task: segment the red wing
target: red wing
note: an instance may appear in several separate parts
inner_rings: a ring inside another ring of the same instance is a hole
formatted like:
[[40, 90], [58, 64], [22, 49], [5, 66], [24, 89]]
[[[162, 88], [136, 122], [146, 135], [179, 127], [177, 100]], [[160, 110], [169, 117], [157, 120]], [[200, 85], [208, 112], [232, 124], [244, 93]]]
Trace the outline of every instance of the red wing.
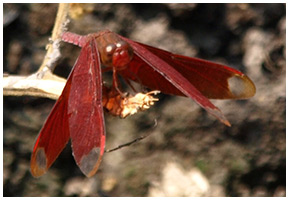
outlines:
[[[66, 145], [69, 139], [69, 132], [67, 110], [68, 100], [68, 96], [70, 92], [71, 78], [69, 78], [61, 95], [55, 104], [39, 134], [34, 147], [31, 159], [31, 172], [33, 176], [37, 177], [43, 175], [48, 169], [56, 159]], [[70, 76], [73, 76], [73, 71]]]
[[74, 72], [71, 83], [71, 90], [68, 103], [69, 127], [74, 157], [82, 172], [89, 177], [95, 174], [101, 161], [104, 152], [105, 140], [105, 131], [102, 101], [102, 74], [101, 74], [99, 54], [97, 50], [96, 43], [92, 36], [91, 40], [84, 45], [80, 53], [80, 55], [75, 66]]
[[[150, 80], [153, 84], [153, 86], [160, 87], [165, 86], [164, 88], [160, 88], [161, 91], [170, 85], [173, 85], [176, 90], [187, 96], [191, 98], [195, 101], [202, 107], [210, 113], [218, 118], [222, 122], [230, 127], [230, 124], [220, 110], [216, 107], [204, 96], [198, 91], [199, 90], [179, 72], [173, 67], [167, 63], [167, 62], [148, 50], [145, 46], [128, 39], [121, 36], [120, 37], [124, 40], [128, 42], [132, 47], [134, 51], [134, 56], [132, 64], [129, 65], [128, 73], [135, 73], [136, 75], [144, 85], [149, 86], [145, 84], [147, 83], [150, 84]], [[137, 63], [135, 62], [138, 61], [137, 66], [132, 66], [133, 63]], [[159, 75], [158, 79], [155, 80], [157, 72]], [[147, 74], [148, 72], [145, 70], [150, 70], [148, 71], [153, 73]], [[140, 71], [146, 73], [141, 75]], [[136, 70], [133, 68], [135, 67], [139, 68]], [[124, 77], [128, 77], [125, 73]], [[119, 72], [122, 74], [122, 71]], [[142, 82], [145, 81], [146, 83]]]
[[[255, 94], [255, 88], [254, 84], [247, 76], [240, 72], [227, 66], [211, 62], [205, 60], [178, 55], [150, 46], [140, 43], [136, 43], [146, 49], [167, 63], [177, 71], [184, 77], [198, 90], [205, 96], [212, 99], [232, 99], [249, 98]], [[176, 95], [185, 95], [171, 83], [166, 80], [166, 78], [152, 68], [147, 63], [143, 62], [141, 56], [135, 56], [126, 70], [120, 72], [123, 76], [129, 78], [142, 84], [153, 90], [159, 90], [164, 93]], [[128, 42], [131, 43], [134, 42], [124, 37], [121, 38]]]

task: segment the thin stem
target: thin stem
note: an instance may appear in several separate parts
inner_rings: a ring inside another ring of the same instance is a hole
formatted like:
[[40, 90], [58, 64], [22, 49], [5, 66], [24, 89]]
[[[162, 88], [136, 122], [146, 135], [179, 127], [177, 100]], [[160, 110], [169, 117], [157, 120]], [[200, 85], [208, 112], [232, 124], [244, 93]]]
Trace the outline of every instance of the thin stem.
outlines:
[[[153, 133], [153, 131], [150, 131], [148, 134], [141, 136], [131, 141], [120, 145], [114, 148], [105, 150], [105, 153], [109, 153], [115, 151], [124, 147], [130, 146], [131, 145], [137, 142], [139, 142], [147, 137]], [[157, 121], [155, 118], [155, 121], [153, 122], [155, 122], [152, 128], [155, 128], [157, 125]]]

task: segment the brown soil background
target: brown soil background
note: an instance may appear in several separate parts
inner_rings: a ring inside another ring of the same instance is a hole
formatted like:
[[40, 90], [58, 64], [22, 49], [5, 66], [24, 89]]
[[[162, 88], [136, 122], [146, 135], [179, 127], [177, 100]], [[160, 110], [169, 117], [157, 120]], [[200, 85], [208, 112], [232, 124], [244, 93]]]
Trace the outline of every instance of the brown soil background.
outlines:
[[[286, 100], [285, 89], [285, 62], [286, 48], [285, 44], [286, 16], [284, 4], [94, 4], [92, 12], [77, 20], [72, 20], [68, 30], [81, 34], [86, 34], [105, 29], [109, 29], [129, 38], [180, 54], [198, 57], [226, 64], [245, 72], [256, 84], [257, 94], [249, 100], [213, 100], [232, 124], [231, 128], [225, 126], [207, 113], [188, 98], [163, 95], [159, 95], [160, 101], [148, 111], [123, 119], [106, 115], [107, 143], [108, 149], [132, 140], [145, 134], [152, 133], [145, 140], [114, 152], [105, 154], [99, 170], [95, 176], [89, 179], [82, 175], [73, 158], [69, 144], [47, 173], [39, 178], [33, 178], [29, 171], [29, 163], [34, 142], [38, 133], [55, 101], [43, 98], [21, 97], [4, 97], [4, 148], [3, 152], [4, 168], [4, 196], [224, 196], [286, 196], [286, 178], [285, 104]], [[57, 4], [4, 4], [4, 72], [12, 74], [29, 74], [36, 71], [40, 65], [45, 54], [45, 48], [54, 23]], [[66, 78], [79, 53], [79, 48], [64, 43], [61, 50], [63, 55], [56, 68], [55, 73]]]

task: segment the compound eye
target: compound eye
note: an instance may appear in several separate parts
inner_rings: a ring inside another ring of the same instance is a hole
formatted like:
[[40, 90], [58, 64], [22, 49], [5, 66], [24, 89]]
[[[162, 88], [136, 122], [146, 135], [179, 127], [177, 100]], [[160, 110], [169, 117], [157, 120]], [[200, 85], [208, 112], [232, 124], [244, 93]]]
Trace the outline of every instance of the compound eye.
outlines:
[[116, 43], [116, 47], [119, 48], [124, 49], [124, 50], [129, 48], [130, 47], [127, 42], [123, 41], [120, 41]]
[[117, 47], [114, 53], [112, 58], [112, 62], [113, 66], [117, 68], [118, 70], [122, 70], [123, 69], [128, 65], [131, 60], [133, 56], [133, 51], [131, 47], [127, 42], [123, 41], [119, 41], [116, 43], [116, 47]]
[[112, 62], [112, 58], [114, 53], [116, 49], [117, 48], [115, 44], [111, 44], [107, 45], [102, 51], [101, 54], [101, 58], [102, 64], [106, 65], [107, 66], [111, 66]]
[[106, 46], [105, 51], [106, 55], [108, 56], [112, 56], [112, 55], [117, 47], [115, 44], [110, 44]]

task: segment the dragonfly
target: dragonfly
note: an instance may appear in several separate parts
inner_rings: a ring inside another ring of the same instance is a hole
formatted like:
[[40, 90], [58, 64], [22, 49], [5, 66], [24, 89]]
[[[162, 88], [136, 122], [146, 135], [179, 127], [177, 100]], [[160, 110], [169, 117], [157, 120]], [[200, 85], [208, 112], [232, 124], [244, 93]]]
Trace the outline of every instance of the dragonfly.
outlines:
[[[33, 176], [38, 177], [42, 175], [48, 170], [67, 144], [70, 139], [74, 158], [82, 173], [88, 177], [93, 176], [98, 170], [104, 153], [106, 136], [104, 117], [104, 109], [117, 116], [125, 117], [135, 113], [139, 110], [145, 110], [158, 99], [151, 96], [159, 91], [166, 94], [189, 97], [209, 113], [226, 125], [230, 126], [229, 122], [221, 111], [208, 99], [245, 99], [254, 96], [256, 89], [250, 78], [241, 72], [228, 66], [197, 58], [179, 55], [129, 39], [111, 31], [106, 30], [84, 36], [69, 32], [64, 32], [61, 40], [81, 47], [80, 54], [68, 78], [62, 93], [56, 102], [38, 136], [33, 149], [31, 160], [31, 172]], [[128, 83], [135, 82], [150, 89], [155, 92], [144, 94], [140, 92], [138, 97], [134, 96], [129, 96], [122, 91], [119, 81], [120, 77]], [[112, 70], [112, 85], [109, 87], [104, 84], [102, 72]]]

